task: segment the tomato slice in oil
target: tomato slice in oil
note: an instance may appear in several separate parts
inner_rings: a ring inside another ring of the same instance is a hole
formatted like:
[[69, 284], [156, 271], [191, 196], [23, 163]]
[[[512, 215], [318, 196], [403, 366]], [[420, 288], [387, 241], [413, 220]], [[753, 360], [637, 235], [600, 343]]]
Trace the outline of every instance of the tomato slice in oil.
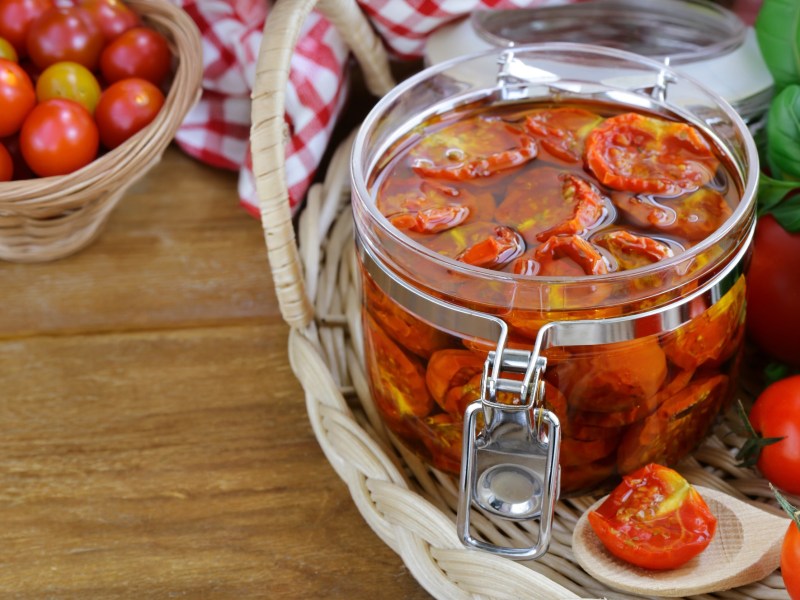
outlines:
[[715, 176], [719, 163], [710, 146], [697, 129], [690, 125], [632, 113], [625, 113], [607, 119], [593, 130], [586, 139], [585, 156], [588, 167], [602, 184], [617, 190], [648, 193], [666, 196], [675, 196], [685, 192], [693, 191], [708, 183]]
[[518, 258], [514, 263], [512, 268], [514, 273], [522, 275], [556, 276], [560, 277], [604, 274], [608, 272], [608, 264], [598, 250], [589, 242], [578, 235], [555, 235], [529, 253]]
[[667, 363], [665, 353], [653, 337], [639, 340], [573, 350], [572, 360], [555, 367], [560, 389], [564, 390], [572, 406], [577, 410], [604, 412], [614, 412], [630, 410], [656, 394], [667, 376]]
[[625, 432], [618, 449], [618, 468], [621, 473], [629, 472], [651, 462], [673, 464], [695, 447], [708, 430], [726, 398], [728, 379], [724, 374], [697, 379], [668, 399], [655, 411], [642, 421], [633, 425]]
[[591, 239], [593, 243], [606, 249], [615, 259], [620, 269], [627, 270], [652, 264], [673, 256], [673, 250], [664, 243], [649, 237], [636, 235], [624, 230], [614, 230]]
[[365, 300], [365, 307], [368, 312], [389, 336], [404, 349], [424, 358], [428, 358], [435, 352], [451, 344], [453, 338], [414, 316], [403, 308], [382, 291], [368, 275], [364, 274], [362, 278]]
[[[666, 354], [673, 363], [684, 369], [694, 369], [704, 363], [718, 360], [727, 354], [732, 354], [736, 347], [731, 347], [731, 341], [735, 340], [744, 318], [745, 280], [742, 276], [725, 295], [707, 310], [704, 304], [700, 304], [696, 309], [700, 314], [668, 336], [664, 346]], [[698, 303], [703, 302], [699, 298]]]
[[426, 381], [428, 388], [437, 404], [447, 413], [463, 416], [466, 407], [473, 401], [480, 397], [480, 381], [485, 360], [480, 354], [468, 350], [452, 349], [446, 349], [434, 353], [429, 360], [426, 372]]
[[679, 474], [673, 470], [656, 464], [650, 464], [623, 478], [622, 482], [596, 510], [588, 513], [589, 523], [609, 552], [626, 562], [648, 569], [659, 570], [674, 569], [684, 564], [702, 552], [710, 543], [716, 530], [716, 519], [698, 492]]
[[381, 412], [391, 421], [400, 422], [409, 417], [424, 417], [430, 414], [434, 406], [434, 401], [428, 391], [425, 381], [425, 371], [422, 361], [402, 349], [389, 337], [372, 317], [365, 315], [364, 323], [365, 345], [365, 354], [367, 358], [367, 367], [374, 399]]
[[530, 112], [527, 116], [525, 122], [525, 128], [539, 143], [544, 150], [554, 157], [569, 163], [577, 163], [581, 161], [583, 153], [585, 139], [592, 129], [602, 122], [603, 118], [597, 114], [584, 109], [569, 107], [555, 108], [538, 109]]
[[536, 157], [538, 150], [535, 140], [519, 127], [496, 117], [476, 116], [449, 124], [437, 131], [425, 135], [411, 152], [411, 167], [416, 174], [423, 177], [454, 181], [468, 181], [489, 177], [497, 173], [522, 165]]
[[525, 249], [525, 243], [520, 234], [508, 227], [486, 222], [481, 222], [462, 226], [443, 232], [429, 243], [429, 248], [441, 254], [471, 265], [491, 269], [499, 269], [512, 261], [523, 253]]
[[555, 235], [583, 235], [591, 228], [597, 225], [608, 212], [606, 205], [608, 201], [600, 193], [596, 187], [584, 179], [570, 174], [565, 174], [563, 178], [562, 195], [564, 203], [573, 206], [573, 211], [571, 217], [563, 222], [536, 235], [536, 239], [543, 242]]

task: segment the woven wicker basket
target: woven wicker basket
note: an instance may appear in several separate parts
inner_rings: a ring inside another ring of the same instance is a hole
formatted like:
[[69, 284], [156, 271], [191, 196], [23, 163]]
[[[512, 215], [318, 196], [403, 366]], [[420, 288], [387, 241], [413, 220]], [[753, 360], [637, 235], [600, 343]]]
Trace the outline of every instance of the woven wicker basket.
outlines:
[[[279, 0], [268, 19], [256, 77], [251, 140], [264, 229], [276, 290], [284, 318], [292, 327], [287, 346], [291, 365], [303, 387], [312, 428], [329, 462], [347, 485], [359, 511], [378, 536], [399, 555], [418, 582], [435, 597], [449, 600], [461, 598], [628, 598], [592, 579], [575, 562], [570, 544], [576, 520], [596, 499], [588, 497], [559, 501], [550, 551], [539, 561], [520, 563], [464, 548], [455, 532], [456, 481], [428, 467], [390, 440], [373, 407], [361, 359], [360, 299], [349, 203], [350, 139], [336, 150], [324, 182], [311, 187], [298, 229], [299, 246], [295, 242], [284, 175], [283, 100], [291, 55], [305, 17], [315, 6], [336, 24], [357, 58], [370, 91], [379, 96], [392, 86], [385, 54], [353, 0]], [[743, 440], [735, 434], [735, 416], [721, 422], [700, 449], [680, 465], [680, 471], [693, 483], [714, 488], [780, 515], [766, 482], [751, 470], [739, 468], [733, 455]], [[529, 544], [535, 529], [477, 515], [473, 522], [479, 535], [499, 545]], [[766, 600], [788, 598], [779, 570], [757, 583], [697, 598], [754, 598]], [[746, 402], [752, 401], [752, 391], [741, 390]]]
[[199, 32], [190, 17], [180, 9], [164, 0], [126, 0], [127, 4], [140, 15], [145, 23], [166, 35], [177, 64], [174, 77], [163, 107], [153, 122], [117, 148], [101, 156], [85, 167], [67, 175], [9, 182], [0, 185], [0, 259], [21, 262], [36, 262], [58, 259], [75, 252], [89, 244], [99, 233], [106, 220], [127, 189], [157, 163], [189, 110], [199, 98], [202, 74], [202, 52]]

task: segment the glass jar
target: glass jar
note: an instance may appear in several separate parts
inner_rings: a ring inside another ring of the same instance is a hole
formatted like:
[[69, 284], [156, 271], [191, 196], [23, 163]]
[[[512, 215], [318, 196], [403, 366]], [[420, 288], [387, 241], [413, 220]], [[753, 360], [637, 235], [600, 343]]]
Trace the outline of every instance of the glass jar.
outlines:
[[[465, 542], [518, 558], [534, 558], [546, 549], [553, 505], [559, 494], [583, 493], [609, 486], [619, 475], [651, 462], [674, 464], [701, 442], [734, 389], [743, 337], [745, 268], [754, 225], [758, 158], [746, 124], [724, 100], [695, 81], [649, 59], [623, 51], [586, 45], [553, 43], [492, 51], [445, 62], [415, 75], [384, 97], [367, 117], [355, 141], [352, 159], [353, 204], [363, 297], [364, 353], [373, 399], [390, 432], [435, 468], [461, 476], [460, 529]], [[631, 270], [581, 277], [548, 277], [511, 274], [473, 266], [433, 252], [394, 227], [376, 208], [377, 176], [423, 124], [465, 106], [499, 106], [545, 100], [552, 103], [596, 102], [659, 114], [689, 123], [703, 131], [724, 158], [740, 200], [729, 217], [712, 234], [671, 258]], [[469, 515], [473, 501], [491, 513], [514, 519], [541, 518], [540, 539], [529, 549], [497, 549], [470, 536]]]

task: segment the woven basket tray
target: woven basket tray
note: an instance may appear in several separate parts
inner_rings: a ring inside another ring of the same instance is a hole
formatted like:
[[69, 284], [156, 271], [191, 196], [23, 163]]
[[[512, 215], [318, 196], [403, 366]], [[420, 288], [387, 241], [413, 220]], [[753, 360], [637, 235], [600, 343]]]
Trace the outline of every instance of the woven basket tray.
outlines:
[[163, 107], [152, 123], [115, 149], [104, 154], [86, 166], [68, 175], [0, 183], [0, 259], [19, 262], [36, 262], [58, 259], [73, 253], [88, 245], [99, 233], [111, 212], [129, 187], [145, 174], [159, 161], [187, 113], [199, 98], [202, 75], [202, 53], [200, 35], [193, 21], [184, 11], [164, 0], [126, 0], [126, 4], [142, 17], [143, 22], [165, 34], [176, 62], [176, 70]]
[[[328, 460], [347, 486], [359, 511], [378, 536], [401, 557], [412, 574], [427, 591], [437, 598], [628, 598], [594, 580], [575, 563], [571, 547], [572, 531], [580, 515], [597, 499], [592, 497], [574, 498], [558, 502], [550, 551], [538, 561], [518, 562], [464, 548], [456, 532], [457, 481], [430, 468], [390, 440], [373, 406], [362, 364], [361, 305], [349, 200], [350, 138], [336, 150], [323, 183], [311, 187], [299, 224], [297, 245], [291, 219], [284, 175], [283, 95], [288, 77], [289, 60], [305, 17], [315, 6], [336, 24], [359, 61], [368, 88], [378, 96], [392, 87], [386, 55], [353, 0], [279, 0], [269, 17], [259, 59], [253, 103], [253, 159], [270, 262], [282, 313], [291, 328], [288, 345], [290, 362], [305, 391], [310, 423]], [[766, 482], [753, 471], [737, 467], [733, 454], [743, 441], [736, 433], [736, 416], [731, 414], [719, 423], [711, 437], [678, 468], [692, 483], [714, 488], [780, 515]], [[529, 544], [536, 535], [534, 525], [514, 524], [473, 513], [477, 534], [499, 545]], [[727, 598], [788, 599], [779, 570], [757, 583], [696, 598]], [[754, 390], [741, 389], [744, 402], [751, 403]]]

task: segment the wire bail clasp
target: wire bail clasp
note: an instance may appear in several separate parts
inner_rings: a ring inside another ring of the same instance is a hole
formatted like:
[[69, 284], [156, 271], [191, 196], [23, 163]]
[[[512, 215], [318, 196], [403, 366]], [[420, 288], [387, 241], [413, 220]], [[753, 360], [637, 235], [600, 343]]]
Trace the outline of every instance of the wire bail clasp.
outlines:
[[[533, 352], [505, 349], [505, 335], [501, 335], [497, 350], [490, 352], [484, 366], [480, 399], [469, 406], [465, 413], [458, 513], [458, 528], [462, 541], [468, 545], [517, 560], [536, 559], [546, 552], [550, 542], [552, 519], [559, 493], [560, 471], [558, 464], [561, 432], [559, 421], [555, 414], [544, 407], [544, 373], [547, 358], [540, 356], [541, 331]], [[472, 502], [493, 515], [512, 520], [527, 520], [539, 518], [540, 524], [538, 538], [533, 546], [526, 548], [502, 547], [475, 538], [470, 531]], [[524, 374], [522, 380], [500, 377], [504, 373]], [[481, 431], [477, 433], [480, 415], [484, 422]], [[504, 393], [508, 402], [500, 401]]]

